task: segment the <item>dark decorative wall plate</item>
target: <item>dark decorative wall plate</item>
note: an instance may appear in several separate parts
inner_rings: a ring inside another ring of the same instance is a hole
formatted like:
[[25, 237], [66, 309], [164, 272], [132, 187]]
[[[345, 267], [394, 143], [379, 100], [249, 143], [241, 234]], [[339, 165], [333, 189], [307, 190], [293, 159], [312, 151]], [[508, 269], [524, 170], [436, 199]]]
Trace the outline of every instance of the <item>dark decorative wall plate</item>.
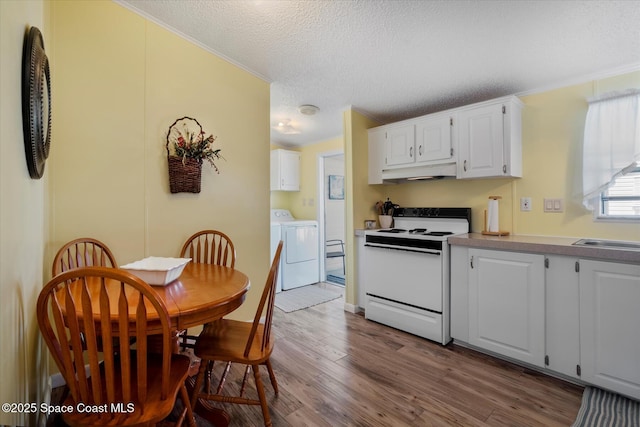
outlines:
[[24, 140], [27, 165], [31, 178], [38, 179], [42, 177], [46, 160], [49, 154], [51, 129], [51, 92], [49, 63], [44, 48], [43, 36], [37, 27], [31, 27], [25, 37], [23, 49], [22, 72], [22, 104]]

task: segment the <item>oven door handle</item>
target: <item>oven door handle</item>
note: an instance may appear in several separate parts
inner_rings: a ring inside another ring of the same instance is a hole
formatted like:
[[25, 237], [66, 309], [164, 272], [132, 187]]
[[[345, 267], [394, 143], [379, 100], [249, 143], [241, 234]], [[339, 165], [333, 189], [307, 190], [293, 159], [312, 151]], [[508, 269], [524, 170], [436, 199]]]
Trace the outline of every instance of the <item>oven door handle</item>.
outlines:
[[439, 256], [441, 255], [441, 251], [434, 251], [426, 250], [414, 249], [399, 247], [380, 246], [371, 244], [366, 244], [363, 246], [367, 247], [384, 249], [409, 252], [424, 254], [427, 254]]

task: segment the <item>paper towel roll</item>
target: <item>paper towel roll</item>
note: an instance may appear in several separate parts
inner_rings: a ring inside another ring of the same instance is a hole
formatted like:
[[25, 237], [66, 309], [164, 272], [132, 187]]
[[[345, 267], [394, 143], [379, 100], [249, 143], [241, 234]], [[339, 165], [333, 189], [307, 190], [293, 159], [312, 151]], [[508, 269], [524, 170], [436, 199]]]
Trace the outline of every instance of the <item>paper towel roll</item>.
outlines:
[[487, 226], [487, 230], [490, 232], [499, 232], [499, 207], [498, 200], [494, 199], [489, 199], [488, 205]]

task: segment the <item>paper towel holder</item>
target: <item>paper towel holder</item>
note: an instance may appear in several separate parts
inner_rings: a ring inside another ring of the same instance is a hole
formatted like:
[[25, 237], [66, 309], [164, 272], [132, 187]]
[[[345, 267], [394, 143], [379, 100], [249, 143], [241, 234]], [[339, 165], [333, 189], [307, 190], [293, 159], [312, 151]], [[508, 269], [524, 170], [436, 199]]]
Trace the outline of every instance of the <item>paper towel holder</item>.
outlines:
[[[498, 236], [507, 236], [510, 234], [509, 231], [501, 231], [503, 230], [495, 231], [488, 231], [488, 218], [487, 211], [485, 208], [484, 213], [483, 231], [481, 232], [483, 235]], [[503, 198], [500, 196], [489, 196], [489, 200], [499, 200]]]

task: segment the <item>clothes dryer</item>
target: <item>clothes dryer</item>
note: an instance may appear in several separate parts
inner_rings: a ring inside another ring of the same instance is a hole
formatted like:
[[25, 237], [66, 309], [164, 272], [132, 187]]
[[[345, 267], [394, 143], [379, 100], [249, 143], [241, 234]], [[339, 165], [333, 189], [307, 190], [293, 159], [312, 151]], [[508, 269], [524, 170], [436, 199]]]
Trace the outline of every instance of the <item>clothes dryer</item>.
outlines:
[[314, 220], [296, 220], [287, 209], [271, 209], [271, 227], [272, 233], [277, 233], [277, 223], [280, 227], [280, 238], [284, 243], [281, 259], [280, 273], [282, 290], [287, 290], [319, 282], [319, 249], [318, 222]]

